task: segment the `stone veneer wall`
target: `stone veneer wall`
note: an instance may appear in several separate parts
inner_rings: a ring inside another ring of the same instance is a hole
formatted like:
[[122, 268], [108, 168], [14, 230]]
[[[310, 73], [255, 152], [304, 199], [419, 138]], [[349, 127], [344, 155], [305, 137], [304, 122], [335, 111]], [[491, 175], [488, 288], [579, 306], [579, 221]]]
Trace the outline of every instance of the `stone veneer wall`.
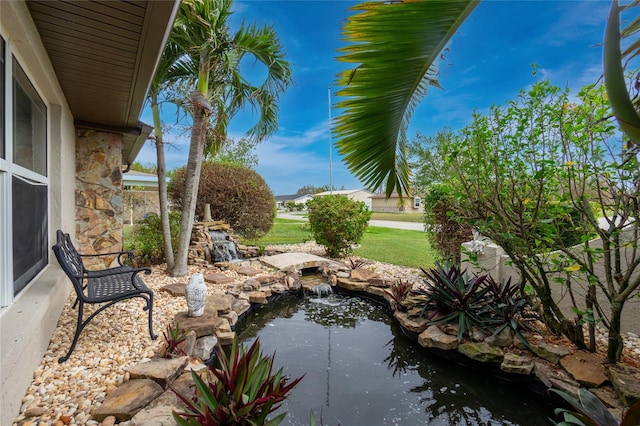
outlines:
[[[76, 178], [75, 182], [76, 236], [78, 251], [82, 254], [92, 254], [118, 251], [122, 250], [123, 206], [123, 192], [121, 162], [123, 141], [121, 135], [117, 134], [87, 130], [76, 130]], [[114, 257], [105, 257], [92, 264], [99, 268], [108, 267], [113, 261]]]

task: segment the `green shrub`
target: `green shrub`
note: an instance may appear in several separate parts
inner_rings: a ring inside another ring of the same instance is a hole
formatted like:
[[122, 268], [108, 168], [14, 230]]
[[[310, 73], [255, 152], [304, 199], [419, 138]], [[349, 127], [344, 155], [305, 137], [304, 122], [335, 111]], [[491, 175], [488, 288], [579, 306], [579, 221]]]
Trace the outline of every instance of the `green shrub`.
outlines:
[[[157, 214], [153, 213], [147, 215], [144, 220], [135, 225], [130, 241], [125, 242], [126, 249], [133, 251], [136, 256], [136, 266], [145, 266], [165, 263], [165, 255], [161, 221], [160, 217]], [[178, 212], [170, 212], [169, 216], [172, 242], [174, 253], [177, 249], [181, 214]]]
[[311, 230], [317, 243], [325, 246], [327, 253], [330, 257], [347, 256], [351, 251], [353, 245], [359, 243], [368, 225], [371, 213], [363, 202], [354, 201], [345, 196], [339, 195], [330, 195], [321, 197], [317, 197], [307, 202], [308, 210], [308, 218]]
[[[204, 162], [202, 166], [196, 208], [196, 216], [202, 218], [204, 214], [204, 207], [206, 203], [210, 204], [212, 219], [228, 222], [236, 232], [245, 238], [256, 238], [268, 232], [272, 226], [275, 215], [275, 198], [263, 178], [255, 171], [236, 164]], [[177, 208], [181, 208], [186, 168], [182, 167], [176, 171], [170, 183], [168, 191], [171, 200]]]

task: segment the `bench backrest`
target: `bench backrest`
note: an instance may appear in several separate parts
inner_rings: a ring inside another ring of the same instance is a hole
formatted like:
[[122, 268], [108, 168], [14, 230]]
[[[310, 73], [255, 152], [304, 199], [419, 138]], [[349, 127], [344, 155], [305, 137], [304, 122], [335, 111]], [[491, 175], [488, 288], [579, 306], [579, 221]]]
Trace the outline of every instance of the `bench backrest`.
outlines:
[[54, 253], [60, 265], [71, 280], [79, 294], [82, 294], [82, 279], [85, 269], [80, 255], [72, 244], [71, 239], [68, 233], [64, 233], [59, 229], [56, 234], [57, 238], [57, 242], [53, 247]]

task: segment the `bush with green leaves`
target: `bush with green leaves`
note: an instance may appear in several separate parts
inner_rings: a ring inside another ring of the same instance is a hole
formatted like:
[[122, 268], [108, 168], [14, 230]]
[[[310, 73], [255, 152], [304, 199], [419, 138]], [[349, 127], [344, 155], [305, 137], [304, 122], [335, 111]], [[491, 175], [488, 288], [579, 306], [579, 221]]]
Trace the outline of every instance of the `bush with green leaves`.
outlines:
[[266, 356], [261, 353], [259, 338], [247, 349], [234, 339], [228, 356], [219, 345], [216, 349], [216, 356], [221, 368], [211, 368], [208, 372], [213, 376], [205, 381], [196, 372], [192, 371], [192, 377], [196, 386], [196, 396], [177, 394], [185, 407], [183, 412], [174, 412], [173, 417], [179, 426], [207, 425], [263, 425], [274, 426], [280, 424], [287, 413], [282, 413], [270, 419], [266, 417], [279, 408], [284, 400], [294, 387], [301, 381], [303, 377], [292, 380], [284, 374], [282, 367], [274, 373], [273, 368], [274, 355]]
[[329, 195], [313, 198], [307, 202], [309, 225], [317, 243], [325, 246], [328, 255], [333, 258], [350, 255], [353, 245], [359, 243], [368, 225], [372, 213], [363, 202], [352, 200], [342, 195]]
[[[200, 218], [204, 217], [204, 208], [206, 203], [210, 204], [211, 215], [214, 220], [219, 220], [229, 223], [235, 232], [247, 238], [257, 238], [267, 233], [271, 227], [276, 214], [275, 199], [270, 189], [264, 180], [257, 172], [237, 164], [205, 162], [202, 167], [198, 191], [198, 198], [196, 206], [196, 216]], [[177, 207], [181, 209], [186, 170], [184, 167], [175, 171], [168, 190], [170, 199]]]
[[[165, 257], [161, 219], [157, 214], [152, 213], [147, 215], [141, 222], [135, 225], [130, 241], [125, 241], [125, 248], [134, 252], [136, 267], [160, 264], [165, 262]], [[178, 212], [170, 212], [169, 216], [172, 244], [174, 248], [178, 248], [178, 238], [181, 214]]]

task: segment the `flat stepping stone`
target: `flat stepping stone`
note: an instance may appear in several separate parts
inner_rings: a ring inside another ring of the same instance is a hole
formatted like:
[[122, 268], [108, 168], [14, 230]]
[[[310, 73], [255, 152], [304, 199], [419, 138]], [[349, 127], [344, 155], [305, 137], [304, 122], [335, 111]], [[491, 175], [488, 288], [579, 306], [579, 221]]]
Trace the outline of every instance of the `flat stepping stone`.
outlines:
[[161, 290], [158, 291], [165, 292], [166, 292], [175, 297], [184, 296], [185, 292], [186, 284], [182, 283], [173, 283], [175, 284], [170, 284], [165, 286], [159, 289]]
[[605, 368], [603, 366], [603, 358], [597, 354], [582, 350], [579, 350], [574, 353], [561, 358], [560, 364], [576, 381], [585, 386], [590, 387], [598, 387], [608, 380]]
[[125, 382], [108, 395], [102, 404], [92, 411], [92, 417], [99, 422], [110, 416], [115, 417], [118, 422], [130, 420], [136, 413], [149, 404], [165, 391], [158, 383], [150, 379], [138, 379]]
[[307, 253], [292, 252], [290, 253], [285, 253], [269, 256], [261, 257], [261, 262], [269, 266], [280, 270], [294, 268], [300, 270], [310, 268], [316, 268], [326, 264], [338, 265], [340, 267], [345, 267], [342, 264], [319, 256]]
[[504, 354], [502, 350], [496, 347], [491, 346], [484, 342], [466, 342], [458, 345], [458, 350], [459, 352], [476, 361], [492, 363], [502, 363], [504, 358]]
[[151, 379], [157, 383], [165, 389], [181, 374], [189, 362], [188, 356], [171, 359], [159, 358], [146, 362], [137, 364], [129, 368], [129, 372], [132, 379]]
[[628, 407], [640, 401], [640, 369], [627, 365], [617, 364], [610, 366], [609, 371], [612, 384], [619, 396], [621, 401]]
[[164, 425], [175, 425], [176, 423], [173, 417], [173, 411], [181, 411], [181, 406], [179, 405], [178, 398], [174, 392], [170, 390], [166, 390], [162, 395], [157, 398], [148, 406], [142, 409], [134, 415], [130, 422], [130, 426]]
[[431, 348], [435, 348], [443, 350], [452, 350], [457, 348], [458, 342], [456, 337], [442, 332], [439, 327], [435, 325], [431, 325], [421, 333], [418, 335], [418, 342], [422, 347]]
[[411, 317], [405, 312], [395, 311], [394, 316], [399, 322], [401, 326], [410, 331], [416, 333], [421, 333], [429, 327], [429, 320], [425, 318]]
[[219, 315], [228, 313], [231, 309], [234, 302], [236, 298], [229, 294], [217, 294], [207, 297], [205, 304], [205, 312], [208, 310], [216, 311]]
[[344, 278], [337, 278], [337, 286], [349, 291], [366, 291], [369, 286], [368, 282], [356, 281]]
[[204, 278], [205, 282], [213, 284], [224, 284], [229, 283], [234, 281], [234, 279], [228, 276], [223, 273], [212, 273], [204, 275]]
[[511, 352], [505, 354], [502, 364], [501, 363], [500, 369], [508, 373], [513, 373], [518, 374], [527, 375], [531, 374], [534, 368], [534, 362], [532, 357]]
[[544, 342], [537, 343], [532, 341], [530, 344], [531, 349], [537, 356], [550, 362], [556, 364], [560, 361], [561, 358], [569, 354], [572, 351], [567, 346], [561, 345], [556, 345]]
[[248, 266], [244, 266], [239, 268], [236, 272], [241, 275], [249, 276], [253, 276], [257, 275], [261, 273], [261, 271], [255, 268]]
[[180, 312], [175, 315], [175, 322], [177, 327], [184, 332], [194, 331], [197, 338], [213, 334], [213, 333], [220, 318], [217, 317], [217, 312], [212, 310], [205, 309], [205, 311], [203, 315], [199, 317], [192, 317], [188, 316], [187, 312]]

